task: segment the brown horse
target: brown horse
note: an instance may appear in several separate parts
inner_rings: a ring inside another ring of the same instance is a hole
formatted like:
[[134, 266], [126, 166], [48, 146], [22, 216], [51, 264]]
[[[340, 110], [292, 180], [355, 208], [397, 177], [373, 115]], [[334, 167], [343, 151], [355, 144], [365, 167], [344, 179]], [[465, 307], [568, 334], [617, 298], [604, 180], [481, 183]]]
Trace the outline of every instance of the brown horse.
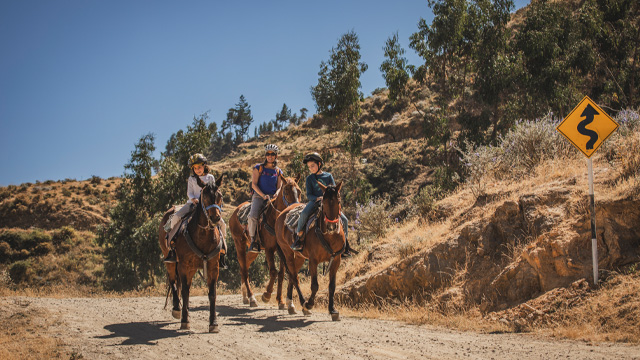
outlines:
[[[300, 202], [301, 191], [297, 184], [300, 178], [299, 174], [296, 178], [288, 177], [283, 179], [282, 184], [271, 201], [266, 206], [262, 220], [259, 225], [256, 232], [260, 239], [264, 248], [270, 276], [266, 289], [262, 296], [262, 301], [266, 303], [270, 300], [276, 277], [278, 282], [276, 299], [280, 309], [284, 309], [284, 303], [282, 297], [282, 285], [284, 277], [284, 258], [280, 259], [280, 269], [276, 270], [274, 256], [277, 246], [276, 236], [274, 231], [276, 219], [279, 213], [289, 205]], [[239, 205], [230, 218], [229, 223], [230, 232], [233, 237], [241, 274], [241, 284], [244, 304], [248, 304], [252, 307], [257, 307], [257, 302], [249, 284], [248, 271], [250, 265], [256, 258], [259, 253], [247, 253], [247, 247], [250, 243], [250, 238], [248, 232], [240, 222], [238, 216], [239, 208], [250, 202], [246, 202]]]
[[[292, 300], [293, 285], [296, 288], [304, 315], [309, 315], [315, 301], [315, 297], [319, 287], [317, 276], [318, 266], [321, 262], [329, 261], [329, 300], [328, 309], [333, 321], [339, 321], [339, 312], [334, 309], [334, 296], [336, 284], [336, 275], [341, 259], [340, 254], [345, 251], [346, 241], [340, 218], [340, 192], [342, 181], [335, 186], [325, 186], [319, 183], [323, 193], [319, 215], [315, 224], [305, 235], [304, 247], [301, 252], [293, 251], [290, 247], [293, 242], [293, 234], [285, 224], [285, 218], [290, 211], [299, 205], [293, 205], [284, 210], [278, 217], [276, 223], [276, 231], [278, 244], [284, 255], [289, 277], [289, 283], [287, 293], [287, 303], [290, 315], [296, 313]], [[308, 300], [305, 300], [299, 286], [298, 273], [306, 258], [309, 260], [309, 271], [312, 278], [311, 287], [312, 292]]]
[[[180, 288], [183, 302], [181, 321], [181, 329], [189, 329], [188, 311], [189, 305], [189, 293], [193, 277], [199, 268], [204, 268], [204, 273], [209, 292], [208, 296], [210, 304], [209, 332], [219, 332], [215, 309], [216, 295], [216, 288], [219, 272], [219, 259], [222, 242], [220, 230], [217, 226], [221, 219], [222, 194], [219, 190], [222, 180], [222, 176], [213, 184], [205, 184], [196, 176], [198, 185], [202, 188], [197, 206], [193, 215], [194, 219], [188, 224], [186, 233], [178, 233], [175, 237], [175, 247], [178, 263], [165, 263], [169, 279], [169, 283], [173, 298], [173, 309], [172, 313], [175, 318], [180, 318], [180, 301], [178, 293]], [[159, 243], [165, 258], [169, 250], [165, 236], [164, 225], [175, 209], [171, 209], [165, 213], [161, 221], [159, 232]]]

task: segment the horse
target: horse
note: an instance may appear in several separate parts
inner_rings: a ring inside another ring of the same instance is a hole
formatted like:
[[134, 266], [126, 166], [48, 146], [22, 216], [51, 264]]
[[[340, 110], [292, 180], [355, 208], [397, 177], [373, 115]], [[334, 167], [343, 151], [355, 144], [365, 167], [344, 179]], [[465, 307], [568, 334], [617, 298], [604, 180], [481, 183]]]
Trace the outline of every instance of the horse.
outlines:
[[[199, 199], [192, 220], [188, 224], [185, 232], [178, 232], [175, 237], [175, 247], [178, 263], [165, 263], [168, 275], [169, 285], [173, 299], [173, 305], [172, 314], [174, 318], [181, 319], [181, 330], [190, 329], [188, 314], [189, 304], [189, 293], [193, 277], [199, 268], [203, 268], [205, 278], [209, 291], [208, 296], [210, 305], [209, 332], [214, 333], [220, 332], [215, 310], [216, 296], [216, 289], [219, 273], [219, 261], [222, 239], [218, 224], [221, 220], [222, 204], [222, 195], [219, 189], [221, 185], [223, 175], [213, 184], [206, 184], [196, 177], [198, 185], [202, 188]], [[174, 213], [173, 207], [165, 213], [161, 221], [159, 232], [159, 241], [162, 252], [165, 258], [169, 252], [164, 225], [168, 220], [170, 215]], [[179, 289], [180, 289], [183, 302], [182, 311], [180, 315], [180, 306]]]
[[[292, 302], [292, 293], [294, 285], [297, 291], [304, 315], [310, 315], [315, 302], [315, 297], [319, 287], [317, 276], [318, 272], [318, 265], [322, 262], [329, 261], [329, 299], [328, 310], [333, 321], [340, 321], [339, 312], [334, 309], [334, 296], [336, 284], [336, 275], [341, 259], [341, 255], [346, 247], [346, 240], [340, 219], [341, 203], [340, 192], [342, 185], [342, 181], [336, 185], [325, 186], [319, 182], [318, 183], [323, 191], [323, 195], [315, 226], [305, 234], [304, 247], [301, 252], [293, 251], [290, 246], [293, 242], [293, 232], [285, 225], [285, 219], [288, 213], [295, 208], [302, 205], [291, 205], [278, 216], [276, 223], [277, 242], [284, 258], [289, 276], [289, 282], [287, 292], [287, 305], [290, 314], [296, 314], [295, 307]], [[311, 287], [312, 292], [308, 300], [305, 300], [299, 286], [298, 273], [306, 258], [309, 260], [309, 271], [312, 278]]]
[[[270, 301], [276, 277], [278, 282], [276, 299], [281, 310], [285, 308], [282, 298], [282, 285], [284, 278], [284, 258], [280, 256], [280, 269], [276, 270], [274, 256], [277, 246], [276, 236], [274, 231], [276, 219], [281, 210], [292, 204], [300, 203], [301, 191], [297, 183], [300, 179], [300, 174], [296, 178], [290, 177], [283, 178], [282, 184], [274, 196], [266, 205], [263, 220], [259, 223], [256, 233], [262, 241], [269, 270], [270, 278], [265, 291], [262, 296], [262, 301], [266, 303]], [[229, 228], [234, 242], [238, 260], [240, 266], [241, 284], [244, 304], [250, 304], [250, 307], [258, 307], [257, 302], [249, 284], [248, 273], [249, 267], [259, 253], [248, 253], [247, 249], [250, 239], [248, 232], [240, 222], [238, 215], [239, 209], [250, 202], [244, 202], [236, 208], [229, 221]]]

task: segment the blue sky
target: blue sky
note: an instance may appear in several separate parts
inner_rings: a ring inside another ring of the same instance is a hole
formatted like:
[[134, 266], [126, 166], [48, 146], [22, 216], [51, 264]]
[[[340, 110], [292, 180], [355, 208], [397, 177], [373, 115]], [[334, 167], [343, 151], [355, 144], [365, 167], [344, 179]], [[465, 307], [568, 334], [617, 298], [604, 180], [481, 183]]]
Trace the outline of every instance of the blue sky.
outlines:
[[[312, 115], [316, 109], [309, 88], [316, 84], [320, 61], [326, 60], [342, 34], [354, 30], [359, 36], [362, 60], [370, 66], [361, 78], [363, 93], [367, 96], [376, 88], [385, 86], [379, 67], [384, 58], [382, 49], [387, 38], [397, 31], [409, 62], [415, 64], [421, 62], [414, 51], [408, 48], [408, 38], [414, 32], [421, 17], [430, 22], [432, 16], [425, 0], [257, 1], [198, 1], [0, 0], [0, 185], [70, 178], [82, 180], [94, 175], [102, 177], [120, 176], [138, 139], [149, 132], [156, 135], [157, 158], [171, 134], [191, 124], [193, 117], [208, 111], [211, 121], [221, 122], [243, 93], [251, 107], [255, 125], [272, 120], [285, 102], [295, 112], [305, 106]], [[525, 6], [530, 0], [516, 0], [516, 9]]]

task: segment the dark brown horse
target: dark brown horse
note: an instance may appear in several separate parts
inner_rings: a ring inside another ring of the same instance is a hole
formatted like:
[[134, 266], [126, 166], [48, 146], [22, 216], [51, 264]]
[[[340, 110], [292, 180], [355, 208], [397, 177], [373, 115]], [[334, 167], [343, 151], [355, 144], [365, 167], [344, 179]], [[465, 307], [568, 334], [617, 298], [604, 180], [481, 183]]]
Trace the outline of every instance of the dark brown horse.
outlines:
[[[309, 315], [315, 301], [315, 297], [319, 287], [317, 276], [318, 266], [321, 262], [329, 261], [329, 300], [328, 309], [333, 321], [339, 321], [339, 312], [334, 309], [334, 296], [336, 284], [336, 275], [341, 259], [340, 254], [345, 251], [346, 243], [345, 236], [340, 219], [340, 192], [342, 181], [335, 186], [325, 186], [319, 183], [323, 193], [319, 215], [315, 224], [305, 235], [304, 247], [301, 252], [293, 251], [290, 247], [293, 242], [293, 234], [285, 224], [285, 218], [290, 211], [299, 205], [293, 205], [284, 210], [276, 220], [276, 231], [278, 244], [284, 255], [289, 277], [289, 283], [287, 293], [287, 304], [290, 314], [296, 313], [292, 300], [293, 286], [297, 291], [304, 315]], [[299, 286], [298, 273], [306, 258], [309, 260], [309, 271], [312, 278], [311, 287], [312, 292], [308, 300], [305, 300]]]
[[[205, 184], [196, 176], [198, 185], [202, 188], [199, 200], [194, 213], [194, 220], [188, 224], [186, 233], [178, 233], [175, 237], [175, 246], [178, 263], [165, 263], [167, 270], [170, 286], [173, 298], [173, 309], [172, 313], [175, 318], [180, 318], [180, 301], [178, 293], [180, 288], [183, 302], [181, 318], [181, 329], [189, 329], [188, 309], [189, 305], [189, 293], [193, 277], [199, 268], [204, 268], [204, 273], [209, 292], [208, 294], [210, 305], [209, 332], [219, 332], [215, 309], [216, 295], [216, 289], [219, 273], [219, 259], [222, 242], [220, 231], [217, 225], [221, 220], [222, 195], [219, 190], [222, 180], [222, 176], [213, 184]], [[159, 243], [165, 258], [169, 250], [165, 236], [164, 225], [175, 209], [171, 209], [165, 213], [161, 221], [159, 233]]]
[[[274, 231], [276, 219], [279, 213], [289, 205], [300, 202], [301, 191], [297, 184], [300, 178], [300, 174], [296, 178], [288, 177], [283, 179], [282, 184], [270, 202], [266, 206], [263, 217], [256, 232], [260, 239], [264, 248], [270, 276], [266, 289], [262, 296], [262, 302], [269, 302], [273, 289], [276, 276], [278, 281], [276, 299], [280, 309], [284, 309], [284, 303], [282, 297], [282, 285], [284, 277], [284, 259], [280, 259], [280, 269], [276, 270], [274, 256], [277, 246], [276, 236]], [[230, 232], [233, 238], [240, 267], [243, 302], [254, 308], [258, 305], [249, 283], [248, 272], [250, 264], [257, 258], [258, 253], [247, 253], [247, 247], [250, 243], [250, 238], [248, 232], [238, 219], [238, 212], [240, 208], [250, 202], [246, 202], [239, 205], [232, 215], [229, 221]]]

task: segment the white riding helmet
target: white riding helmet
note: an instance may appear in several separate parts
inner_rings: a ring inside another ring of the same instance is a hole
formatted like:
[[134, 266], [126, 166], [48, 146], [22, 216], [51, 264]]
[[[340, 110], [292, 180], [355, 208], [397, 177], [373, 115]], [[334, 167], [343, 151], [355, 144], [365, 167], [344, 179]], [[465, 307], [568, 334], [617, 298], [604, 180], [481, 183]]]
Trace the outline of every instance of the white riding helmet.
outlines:
[[276, 153], [277, 154], [279, 153], [279, 149], [277, 145], [273, 144], [269, 144], [265, 146], [265, 152], [267, 152], [271, 151]]

